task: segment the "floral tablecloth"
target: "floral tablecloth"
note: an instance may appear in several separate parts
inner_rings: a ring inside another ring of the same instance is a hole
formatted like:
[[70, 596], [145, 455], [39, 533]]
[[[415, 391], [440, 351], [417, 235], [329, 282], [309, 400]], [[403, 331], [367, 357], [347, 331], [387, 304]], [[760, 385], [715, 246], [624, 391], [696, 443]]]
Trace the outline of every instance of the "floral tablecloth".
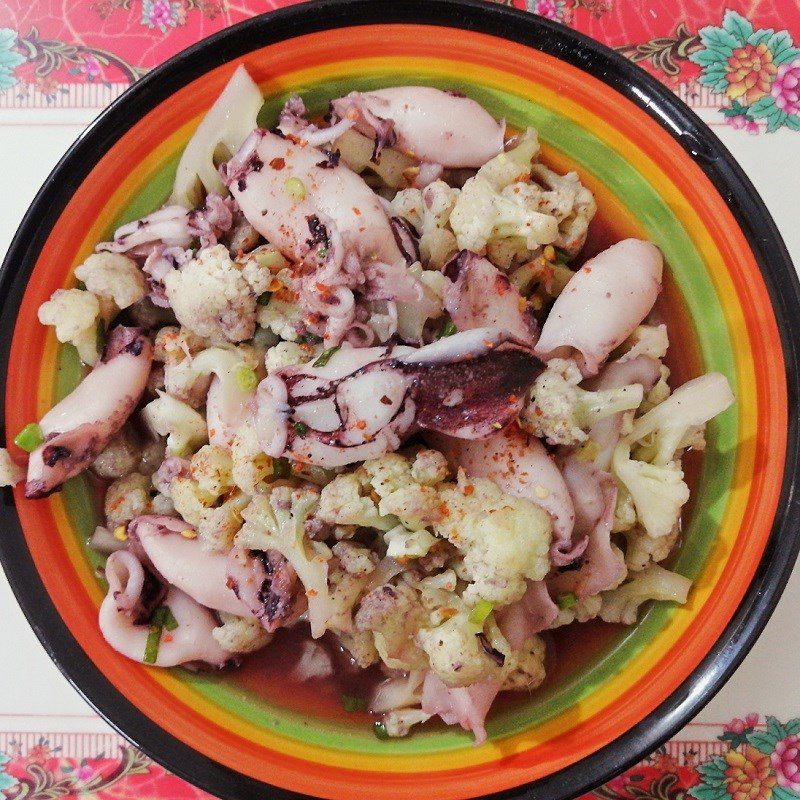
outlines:
[[[796, 263], [800, 263], [800, 228], [796, 223], [797, 188], [800, 183], [800, 46], [800, 2], [796, 0], [528, 0], [527, 10], [575, 28], [611, 46], [664, 82], [708, 122], [747, 170], [779, 224]], [[4, 251], [30, 200], [64, 150], [97, 113], [141, 75], [184, 47], [228, 25], [286, 3], [282, 0], [0, 0], [0, 150], [3, 154], [4, 191], [0, 192], [0, 244]], [[743, 666], [701, 715], [648, 759], [592, 794], [610, 800], [684, 800], [687, 794], [699, 800], [800, 800], [800, 631], [795, 610], [800, 604], [800, 569], [796, 569], [774, 618]], [[130, 746], [93, 713], [50, 662], [18, 610], [6, 580], [0, 576], [3, 646], [0, 661], [0, 797], [45, 800], [66, 797], [130, 798], [134, 800], [204, 798], [208, 795], [164, 771]]]

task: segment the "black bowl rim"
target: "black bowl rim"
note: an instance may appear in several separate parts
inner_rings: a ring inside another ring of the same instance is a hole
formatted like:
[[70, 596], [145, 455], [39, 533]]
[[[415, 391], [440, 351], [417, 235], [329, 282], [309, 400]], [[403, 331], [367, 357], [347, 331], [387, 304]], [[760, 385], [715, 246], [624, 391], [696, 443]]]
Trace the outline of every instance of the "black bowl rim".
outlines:
[[[774, 525], [759, 567], [741, 603], [722, 635], [682, 686], [632, 729], [591, 755], [551, 775], [491, 797], [570, 800], [619, 774], [666, 741], [703, 708], [742, 661], [771, 615], [789, 577], [800, 546], [800, 499], [796, 490], [800, 482], [800, 434], [796, 409], [800, 391], [800, 361], [795, 343], [800, 341], [800, 284], [786, 248], [772, 218], [745, 173], [709, 128], [681, 101], [654, 78], [602, 44], [561, 25], [509, 7], [472, 0], [395, 0], [391, 4], [368, 0], [319, 0], [273, 11], [232, 26], [174, 56], [128, 89], [78, 138], [47, 179], [23, 219], [0, 270], [0, 390], [5, 394], [9, 350], [19, 303], [38, 252], [70, 196], [98, 160], [122, 134], [147, 112], [177, 89], [212, 68], [259, 47], [303, 34], [357, 25], [396, 23], [430, 24], [482, 32], [533, 47], [595, 75], [654, 118], [693, 157], [724, 198], [743, 231], [761, 268], [779, 325], [786, 366], [788, 397], [788, 443], [784, 477]], [[265, 784], [202, 755], [164, 731], [122, 696], [96, 667], [60, 618], [37, 572], [25, 541], [10, 491], [5, 490], [1, 510], [0, 560], [23, 612], [50, 657], [77, 690], [114, 728], [141, 750], [174, 773], [220, 797], [232, 800], [305, 797], [296, 793]]]

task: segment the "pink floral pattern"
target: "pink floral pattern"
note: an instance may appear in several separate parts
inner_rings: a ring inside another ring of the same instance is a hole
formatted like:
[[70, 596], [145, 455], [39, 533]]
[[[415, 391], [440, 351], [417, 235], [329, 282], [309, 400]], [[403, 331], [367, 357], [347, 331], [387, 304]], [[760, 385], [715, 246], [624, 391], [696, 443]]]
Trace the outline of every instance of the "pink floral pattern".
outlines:
[[795, 734], [787, 737], [776, 744], [775, 749], [771, 754], [770, 758], [777, 777], [777, 784], [782, 788], [800, 792], [800, 736]]

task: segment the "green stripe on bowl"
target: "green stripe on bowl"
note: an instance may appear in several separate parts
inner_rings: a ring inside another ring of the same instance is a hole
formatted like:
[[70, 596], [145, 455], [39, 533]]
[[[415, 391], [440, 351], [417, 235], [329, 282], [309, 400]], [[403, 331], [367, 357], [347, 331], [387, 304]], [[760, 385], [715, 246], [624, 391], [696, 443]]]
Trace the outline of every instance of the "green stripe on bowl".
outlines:
[[[464, 91], [498, 117], [505, 117], [514, 128], [537, 127], [542, 140], [603, 182], [635, 216], [652, 240], [662, 249], [694, 325], [704, 370], [723, 372], [737, 393], [737, 380], [728, 329], [716, 292], [696, 247], [672, 211], [640, 173], [593, 134], [558, 113], [520, 96], [459, 81], [414, 74], [412, 82]], [[471, 745], [472, 737], [460, 731], [421, 732], [407, 739], [387, 743], [376, 740], [368, 728], [332, 721], [320, 721], [273, 705], [239, 687], [223, 675], [193, 674], [180, 670], [181, 680], [206, 698], [249, 721], [291, 738], [322, 746], [349, 751], [404, 754], [440, 752]], [[617, 673], [667, 625], [675, 610], [669, 603], [656, 603], [634, 629], [612, 636], [605, 651], [583, 672], [520, 703], [517, 709], [501, 711], [491, 717], [486, 729], [493, 738], [511, 735], [564, 713]], [[736, 411], [732, 408], [709, 426], [707, 450], [700, 475], [697, 501], [675, 569], [694, 579], [700, 576], [727, 503], [733, 475], [738, 422]], [[348, 76], [297, 89], [313, 113], [323, 113], [329, 99], [355, 89], [363, 90], [397, 84], [397, 75], [376, 73], [354, 79]], [[115, 226], [158, 208], [168, 196], [178, 157], [173, 157], [152, 174], [148, 183], [118, 215]], [[70, 482], [64, 495], [75, 535], [83, 542], [96, 523], [87, 480], [80, 478]], [[64, 346], [60, 352], [56, 393], [59, 398], [72, 388], [80, 375], [73, 348]], [[267, 99], [258, 120], [265, 126], [273, 125], [286, 93]], [[86, 550], [88, 559], [97, 560]]]

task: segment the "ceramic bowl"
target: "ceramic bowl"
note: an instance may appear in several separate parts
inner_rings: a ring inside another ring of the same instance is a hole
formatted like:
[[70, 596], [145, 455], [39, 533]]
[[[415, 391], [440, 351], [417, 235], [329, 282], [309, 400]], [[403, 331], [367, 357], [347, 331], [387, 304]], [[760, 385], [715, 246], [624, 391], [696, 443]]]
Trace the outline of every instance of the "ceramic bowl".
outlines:
[[796, 410], [800, 313], [796, 275], [775, 226], [745, 175], [707, 127], [657, 81], [606, 48], [562, 26], [508, 8], [471, 2], [335, 0], [283, 9], [235, 26], [188, 49], [135, 84], [70, 149], [33, 203], [7, 256], [0, 283], [5, 429], [12, 435], [73, 387], [80, 374], [75, 355], [36, 321], [36, 309], [56, 288], [73, 285], [72, 269], [121, 223], [155, 209], [167, 198], [180, 151], [238, 63], [245, 64], [268, 98], [262, 117], [268, 122], [289, 92], [301, 92], [313, 111], [347, 91], [388, 85], [425, 84], [463, 91], [515, 128], [538, 127], [548, 161], [560, 169], [575, 168], [596, 194], [608, 242], [629, 235], [652, 239], [663, 251], [671, 273], [667, 288], [674, 366], [683, 377], [712, 369], [726, 374], [738, 402], [708, 428], [708, 446], [696, 478], [695, 498], [675, 568], [695, 581], [687, 605], [655, 604], [632, 629], [615, 630], [542, 689], [489, 715], [489, 743], [475, 748], [466, 733], [435, 727], [402, 740], [379, 741], [363, 720], [342, 719], [323, 702], [300, 704], [272, 684], [255, 688], [230, 675], [158, 670], [130, 662], [107, 646], [97, 627], [97, 610], [104, 592], [96, 558], [84, 545], [98, 518], [88, 482], [79, 477], [46, 501], [25, 501], [18, 490], [2, 510], [1, 556], [20, 603], [49, 654], [89, 702], [128, 738], [174, 772], [224, 798], [290, 797], [293, 792], [336, 798], [459, 798], [508, 791], [507, 797], [568, 798], [587, 790], [651, 751], [693, 716], [730, 675], [764, 626], [791, 569], [798, 546]]

